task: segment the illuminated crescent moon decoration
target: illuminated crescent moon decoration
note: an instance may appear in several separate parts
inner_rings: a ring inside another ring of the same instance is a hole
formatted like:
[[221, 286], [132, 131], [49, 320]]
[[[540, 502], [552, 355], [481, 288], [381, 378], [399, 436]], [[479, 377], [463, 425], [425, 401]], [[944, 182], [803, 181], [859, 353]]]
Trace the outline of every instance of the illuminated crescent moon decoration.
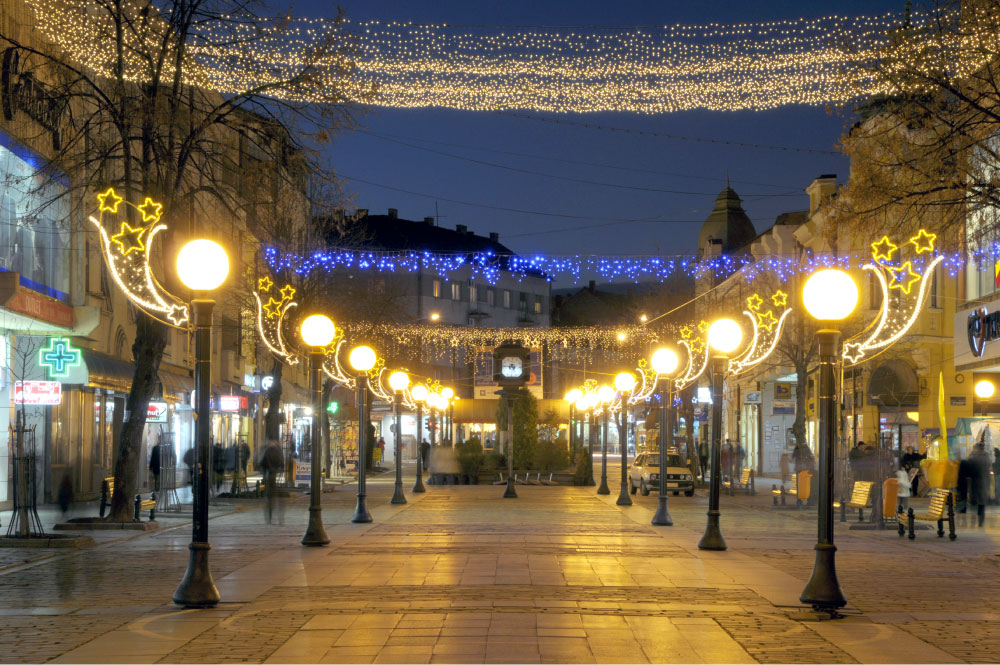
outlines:
[[737, 375], [762, 362], [774, 351], [780, 338], [785, 321], [792, 311], [788, 304], [788, 295], [779, 289], [770, 298], [776, 308], [785, 308], [775, 317], [775, 310], [769, 309], [762, 311], [764, 301], [758, 294], [754, 294], [746, 299], [748, 309], [742, 313], [751, 320], [752, 334], [751, 343], [745, 352], [738, 358], [729, 361], [729, 374]]
[[[252, 292], [256, 303], [257, 326], [261, 339], [270, 351], [288, 365], [294, 365], [298, 363], [298, 356], [286, 345], [282, 329], [282, 325], [288, 311], [298, 304], [294, 302], [295, 288], [287, 284], [279, 290], [273, 291], [274, 282], [266, 276], [257, 280], [257, 289]], [[275, 293], [279, 294], [279, 299], [274, 298]], [[267, 297], [267, 303], [263, 302], [263, 297]]]
[[657, 382], [657, 372], [653, 369], [645, 358], [639, 360], [636, 370], [640, 377], [640, 381], [637, 383], [638, 389], [634, 391], [629, 400], [633, 404], [646, 401], [652, 395], [656, 388]]
[[[153, 276], [150, 265], [150, 256], [153, 243], [157, 233], [168, 227], [159, 222], [162, 212], [162, 205], [146, 197], [142, 205], [136, 206], [117, 194], [110, 186], [106, 191], [97, 195], [99, 219], [89, 215], [89, 221], [95, 225], [101, 237], [102, 252], [112, 277], [129, 300], [152, 317], [174, 327], [184, 328], [189, 319], [189, 307], [179, 298], [166, 291]], [[142, 223], [134, 227], [125, 219], [124, 210], [118, 212], [123, 204], [135, 208], [141, 215]], [[106, 217], [111, 220], [112, 230], [105, 228]]]
[[681, 330], [682, 339], [678, 342], [687, 349], [687, 360], [684, 371], [675, 380], [675, 386], [678, 391], [683, 389], [699, 378], [706, 368], [708, 363], [709, 350], [707, 340], [708, 323], [702, 319], [696, 327], [686, 326]]
[[340, 351], [345, 342], [343, 329], [337, 325], [334, 339], [328, 347], [327, 346], [322, 368], [324, 373], [333, 381], [347, 388], [352, 389], [356, 388], [356, 381], [344, 369], [339, 360]]
[[[929, 291], [934, 270], [945, 257], [941, 255], [931, 258], [937, 236], [922, 229], [902, 245], [896, 245], [886, 236], [871, 245], [873, 262], [863, 266], [863, 270], [872, 272], [878, 279], [882, 293], [881, 309], [876, 325], [845, 342], [842, 356], [848, 364], [855, 365], [870, 355], [895, 343], [911, 328], [918, 318]], [[902, 261], [902, 250], [910, 245], [915, 256], [911, 259]], [[901, 292], [898, 298], [889, 298], [893, 289]], [[928, 261], [921, 266], [921, 254], [927, 254]]]

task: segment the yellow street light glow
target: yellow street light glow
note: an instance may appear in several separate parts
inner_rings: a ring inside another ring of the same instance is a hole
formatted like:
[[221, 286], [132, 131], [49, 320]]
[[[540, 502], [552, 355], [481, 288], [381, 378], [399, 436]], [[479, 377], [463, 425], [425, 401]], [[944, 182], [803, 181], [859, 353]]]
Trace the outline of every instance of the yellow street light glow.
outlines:
[[613, 401], [615, 396], [615, 391], [611, 386], [604, 384], [599, 387], [597, 391], [597, 397], [601, 403], [607, 404]]
[[389, 377], [389, 384], [392, 389], [397, 392], [400, 392], [404, 390], [409, 386], [410, 380], [408, 374], [403, 371], [393, 371]]
[[420, 403], [424, 402], [428, 397], [429, 392], [426, 386], [422, 384], [417, 384], [411, 391], [411, 396], [414, 401]]
[[623, 393], [632, 391], [636, 384], [635, 376], [629, 372], [622, 372], [615, 376], [614, 383], [615, 387], [618, 391]]
[[444, 387], [441, 391], [441, 395], [447, 400], [453, 399], [454, 395], [454, 390], [449, 387]]
[[711, 348], [722, 353], [730, 353], [736, 350], [739, 346], [742, 340], [742, 328], [733, 319], [724, 318], [714, 321], [709, 328], [708, 335], [708, 342]]
[[366, 372], [372, 369], [376, 363], [376, 353], [371, 347], [365, 346], [358, 346], [351, 350], [349, 357], [349, 362], [353, 369], [359, 372]]
[[182, 282], [190, 289], [194, 291], [211, 291], [217, 288], [225, 281], [229, 271], [229, 261], [228, 256], [224, 248], [216, 242], [206, 239], [197, 239], [186, 244], [178, 254], [176, 262], [177, 273]]
[[332, 320], [324, 314], [314, 314], [304, 319], [300, 327], [300, 333], [303, 340], [306, 344], [312, 347], [327, 347], [333, 340], [336, 333], [336, 329]]
[[642, 323], [646, 323], [648, 319], [647, 315], [646, 314], [642, 314], [639, 318]]
[[575, 404], [576, 410], [579, 411], [587, 411], [590, 407], [586, 398], [581, 397]]
[[575, 403], [581, 399], [583, 395], [582, 391], [578, 388], [574, 388], [567, 393], [564, 399], [570, 403]]
[[627, 335], [623, 332], [619, 332], [617, 335], [617, 339], [619, 342], [623, 342], [627, 340]]
[[849, 316], [857, 306], [859, 295], [857, 284], [845, 271], [837, 269], [825, 269], [813, 273], [807, 280], [803, 288], [802, 295], [804, 305], [807, 310], [815, 319], [823, 321], [831, 321], [842, 320]]
[[676, 352], [672, 349], [664, 347], [656, 350], [653, 354], [651, 360], [651, 364], [654, 370], [658, 374], [668, 376], [673, 374], [677, 369], [679, 362]]
[[435, 322], [439, 321], [440, 317], [440, 313], [435, 312], [430, 314], [430, 320]]
[[984, 379], [977, 382], [974, 389], [977, 396], [982, 399], [988, 399], [994, 396], [995, 390], [995, 386], [993, 382], [989, 380]]

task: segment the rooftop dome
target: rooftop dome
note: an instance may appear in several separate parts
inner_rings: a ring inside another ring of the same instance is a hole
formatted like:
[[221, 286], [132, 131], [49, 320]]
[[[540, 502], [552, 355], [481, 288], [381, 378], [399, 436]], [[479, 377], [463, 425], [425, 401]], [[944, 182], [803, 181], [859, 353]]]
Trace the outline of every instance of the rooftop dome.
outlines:
[[729, 186], [727, 177], [727, 185], [716, 198], [714, 209], [703, 224], [699, 236], [699, 251], [703, 251], [710, 238], [722, 241], [722, 254], [728, 254], [749, 244], [757, 235], [752, 223], [742, 207], [741, 200], [735, 191]]

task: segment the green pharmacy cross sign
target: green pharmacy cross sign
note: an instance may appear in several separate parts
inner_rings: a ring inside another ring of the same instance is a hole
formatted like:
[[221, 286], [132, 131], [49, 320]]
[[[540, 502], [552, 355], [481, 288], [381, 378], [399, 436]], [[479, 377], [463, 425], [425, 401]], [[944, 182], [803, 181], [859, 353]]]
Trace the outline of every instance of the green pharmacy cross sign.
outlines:
[[81, 362], [81, 351], [73, 347], [68, 338], [60, 337], [49, 338], [48, 346], [39, 350], [39, 364], [47, 369], [50, 377], [64, 377], [68, 375], [71, 368], [79, 366]]

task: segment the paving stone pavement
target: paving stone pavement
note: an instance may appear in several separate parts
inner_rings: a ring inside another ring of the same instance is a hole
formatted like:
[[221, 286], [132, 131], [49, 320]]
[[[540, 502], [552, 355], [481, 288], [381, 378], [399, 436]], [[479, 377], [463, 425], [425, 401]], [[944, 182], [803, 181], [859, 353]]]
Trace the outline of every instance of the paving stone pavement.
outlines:
[[593, 488], [518, 486], [519, 499], [502, 500], [502, 486], [431, 486], [404, 506], [391, 506], [392, 477], [380, 477], [368, 483], [373, 524], [353, 525], [354, 486], [347, 485], [323, 496], [324, 518], [332, 543], [326, 548], [303, 548], [299, 543], [308, 518], [305, 496], [287, 501], [282, 524], [266, 525], [256, 507], [218, 516], [210, 520], [211, 568], [224, 600], [212, 610], [183, 610], [169, 601], [186, 568], [190, 522], [176, 520], [153, 532], [19, 562], [16, 553], [0, 562], [0, 662], [154, 663], [255, 662], [295, 663], [750, 662], [1000, 662], [1000, 515], [990, 513], [986, 530], [962, 524], [955, 543], [922, 530], [912, 542], [889, 531], [852, 531], [837, 523], [838, 574], [849, 603], [842, 619], [830, 621], [805, 610], [796, 600], [811, 572], [816, 531], [815, 511], [773, 508], [769, 495], [722, 497], [722, 529], [730, 548], [725, 552], [703, 552], [696, 549], [705, 525], [706, 497], [670, 497], [674, 528], [650, 526], [656, 498], [636, 496], [633, 507], [616, 507], [617, 491], [600, 498]]

